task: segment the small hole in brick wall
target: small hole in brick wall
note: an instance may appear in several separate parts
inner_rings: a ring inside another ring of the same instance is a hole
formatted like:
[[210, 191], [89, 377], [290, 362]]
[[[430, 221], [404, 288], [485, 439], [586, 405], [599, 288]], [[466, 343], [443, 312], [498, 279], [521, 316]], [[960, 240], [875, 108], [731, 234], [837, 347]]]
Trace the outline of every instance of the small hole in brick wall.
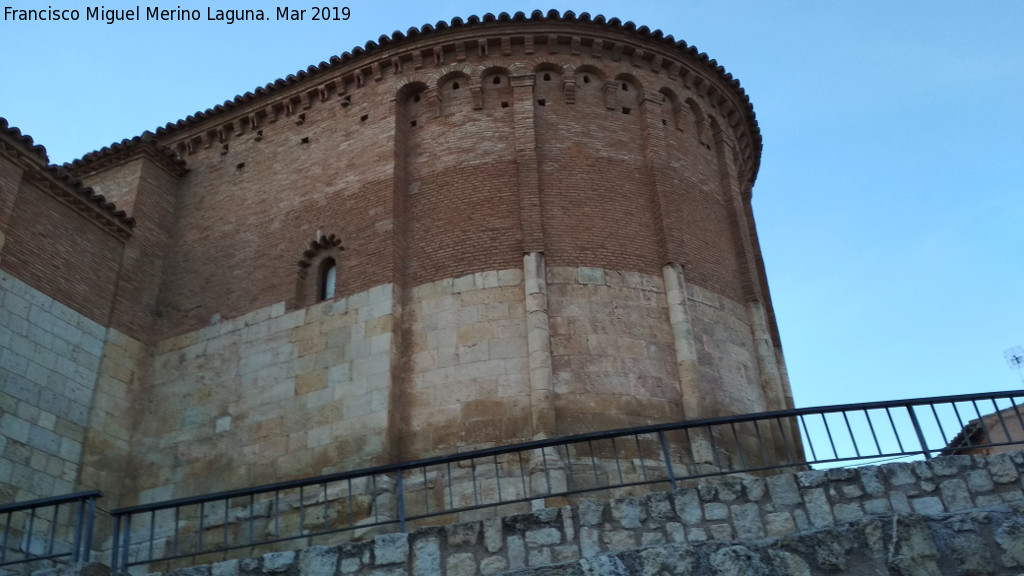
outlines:
[[241, 162], [236, 165], [236, 170], [240, 171], [245, 167], [245, 163], [243, 162]]
[[628, 85], [625, 83], [621, 83], [621, 89], [624, 91], [628, 91], [629, 89]]
[[583, 82], [586, 84], [590, 82], [589, 76], [585, 75], [583, 77]]
[[544, 99], [538, 99], [537, 102], [539, 106], [546, 106], [546, 100]]
[[360, 121], [366, 121], [368, 118], [368, 114], [365, 114], [360, 117]]
[[229, 149], [229, 144], [225, 142], [222, 146], [220, 154], [222, 155], [226, 155], [227, 154]]
[[663, 125], [667, 125], [667, 121], [664, 119], [662, 119], [662, 123]]
[[546, 81], [550, 81], [551, 79], [551, 77], [549, 73], [545, 73], [543, 76], [543, 80]]
[[631, 110], [631, 109], [627, 107], [623, 107], [622, 109], [622, 113], [627, 115], [630, 114]]
[[309, 139], [308, 137], [305, 137], [301, 138], [301, 143], [303, 144], [307, 144], [309, 143]]
[[496, 85], [501, 83], [501, 81], [500, 77], [495, 76], [493, 79], [492, 83]]
[[419, 101], [420, 103], [421, 98], [419, 94], [415, 94], [413, 98], [413, 101], [418, 103]]
[[412, 120], [410, 123], [410, 126], [413, 127], [417, 126], [417, 122], [416, 120]]
[[506, 101], [501, 102], [501, 108], [505, 108], [509, 107], [509, 103]]
[[460, 85], [459, 82], [454, 82], [452, 85], [452, 89], [454, 90], [458, 90], [460, 89]]

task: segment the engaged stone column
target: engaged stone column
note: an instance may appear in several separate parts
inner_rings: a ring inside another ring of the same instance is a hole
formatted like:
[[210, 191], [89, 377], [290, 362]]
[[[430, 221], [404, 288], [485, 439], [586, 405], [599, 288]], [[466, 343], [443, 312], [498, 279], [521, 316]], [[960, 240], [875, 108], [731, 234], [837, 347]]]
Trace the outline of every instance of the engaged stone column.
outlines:
[[699, 373], [692, 324], [687, 306], [686, 286], [681, 265], [675, 263], [669, 263], [663, 267], [663, 271], [669, 315], [673, 336], [676, 360], [679, 373], [680, 391], [683, 409], [683, 418], [689, 420], [697, 419], [703, 416], [697, 401], [699, 397]]
[[546, 270], [543, 253], [531, 252], [524, 255], [524, 273], [525, 301], [527, 317], [527, 339], [530, 371], [531, 409], [532, 430], [534, 439], [547, 438], [554, 434], [555, 426], [552, 383], [552, 365], [547, 301]]
[[760, 380], [765, 399], [764, 410], [781, 410], [788, 407], [786, 403], [779, 371], [770, 334], [767, 327], [767, 321], [763, 306], [760, 301], [754, 300], [747, 303], [748, 317], [751, 327], [760, 376]]
[[[672, 329], [676, 359], [679, 376], [679, 384], [684, 420], [696, 420], [711, 415], [705, 414], [700, 401], [700, 377], [692, 324], [687, 305], [686, 284], [681, 264], [669, 263], [663, 267], [663, 272], [670, 323]], [[704, 430], [692, 430], [689, 436], [695, 460], [694, 464], [709, 464], [713, 462], [712, 445]]]

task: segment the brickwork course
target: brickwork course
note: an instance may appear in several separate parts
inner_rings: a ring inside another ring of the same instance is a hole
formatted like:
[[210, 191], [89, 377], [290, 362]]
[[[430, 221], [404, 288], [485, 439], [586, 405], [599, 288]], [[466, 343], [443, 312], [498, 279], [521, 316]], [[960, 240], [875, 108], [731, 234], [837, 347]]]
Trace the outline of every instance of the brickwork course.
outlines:
[[[110, 146], [61, 167], [49, 165], [45, 150], [0, 118], [0, 502], [99, 488], [108, 506], [129, 505], [558, 435], [646, 424], [790, 408], [793, 404], [750, 204], [762, 142], [751, 104], [737, 81], [703, 53], [666, 35], [611, 18], [537, 13], [453, 20], [386, 38], [154, 131]], [[331, 261], [336, 265], [336, 291], [322, 299], [321, 273]]]

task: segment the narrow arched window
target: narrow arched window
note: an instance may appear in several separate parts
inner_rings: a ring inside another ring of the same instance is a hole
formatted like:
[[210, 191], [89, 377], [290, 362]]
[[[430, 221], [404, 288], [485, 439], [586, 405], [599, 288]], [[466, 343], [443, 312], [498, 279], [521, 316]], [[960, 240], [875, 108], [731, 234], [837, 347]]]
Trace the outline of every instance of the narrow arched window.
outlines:
[[326, 300], [334, 298], [336, 289], [337, 271], [337, 265], [333, 258], [328, 257], [323, 260], [319, 266], [318, 283], [318, 300]]

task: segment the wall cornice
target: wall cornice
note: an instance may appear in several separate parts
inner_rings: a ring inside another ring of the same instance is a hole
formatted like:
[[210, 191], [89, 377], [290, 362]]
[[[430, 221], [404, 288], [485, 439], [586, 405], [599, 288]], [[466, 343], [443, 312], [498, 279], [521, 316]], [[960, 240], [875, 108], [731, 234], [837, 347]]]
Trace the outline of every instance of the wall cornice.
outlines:
[[58, 200], [111, 234], [123, 241], [131, 236], [135, 221], [103, 196], [81, 182], [63, 168], [49, 164], [45, 148], [39, 145], [35, 145], [31, 137], [22, 134], [18, 128], [9, 126], [8, 120], [0, 117], [0, 153], [26, 168], [24, 179]]
[[181, 177], [188, 171], [185, 161], [176, 156], [172, 151], [159, 145], [155, 140], [152, 133], [147, 132], [142, 135], [116, 143], [85, 155], [80, 159], [64, 164], [63, 168], [78, 178], [84, 178], [89, 175], [102, 171], [116, 165], [123, 164], [140, 156], [149, 159], [175, 177]]
[[[189, 153], [197, 146], [207, 147], [258, 126], [263, 119], [297, 114], [316, 105], [331, 101], [345, 103], [352, 91], [405, 70], [442, 66], [463, 60], [470, 56], [510, 57], [512, 44], [521, 45], [526, 53], [540, 56], [565, 45], [570, 53], [619, 61], [626, 59], [636, 68], [646, 68], [700, 95], [732, 127], [737, 136], [741, 180], [752, 184], [758, 171], [762, 142], [752, 104], [737, 80], [707, 54], [663, 32], [613, 18], [555, 11], [475, 16], [393, 33], [286, 77], [155, 130], [157, 140], [172, 149], [180, 145]], [[107, 147], [73, 163], [88, 162], [93, 155], [107, 156]], [[450, 60], [446, 55], [449, 50], [454, 51]]]

